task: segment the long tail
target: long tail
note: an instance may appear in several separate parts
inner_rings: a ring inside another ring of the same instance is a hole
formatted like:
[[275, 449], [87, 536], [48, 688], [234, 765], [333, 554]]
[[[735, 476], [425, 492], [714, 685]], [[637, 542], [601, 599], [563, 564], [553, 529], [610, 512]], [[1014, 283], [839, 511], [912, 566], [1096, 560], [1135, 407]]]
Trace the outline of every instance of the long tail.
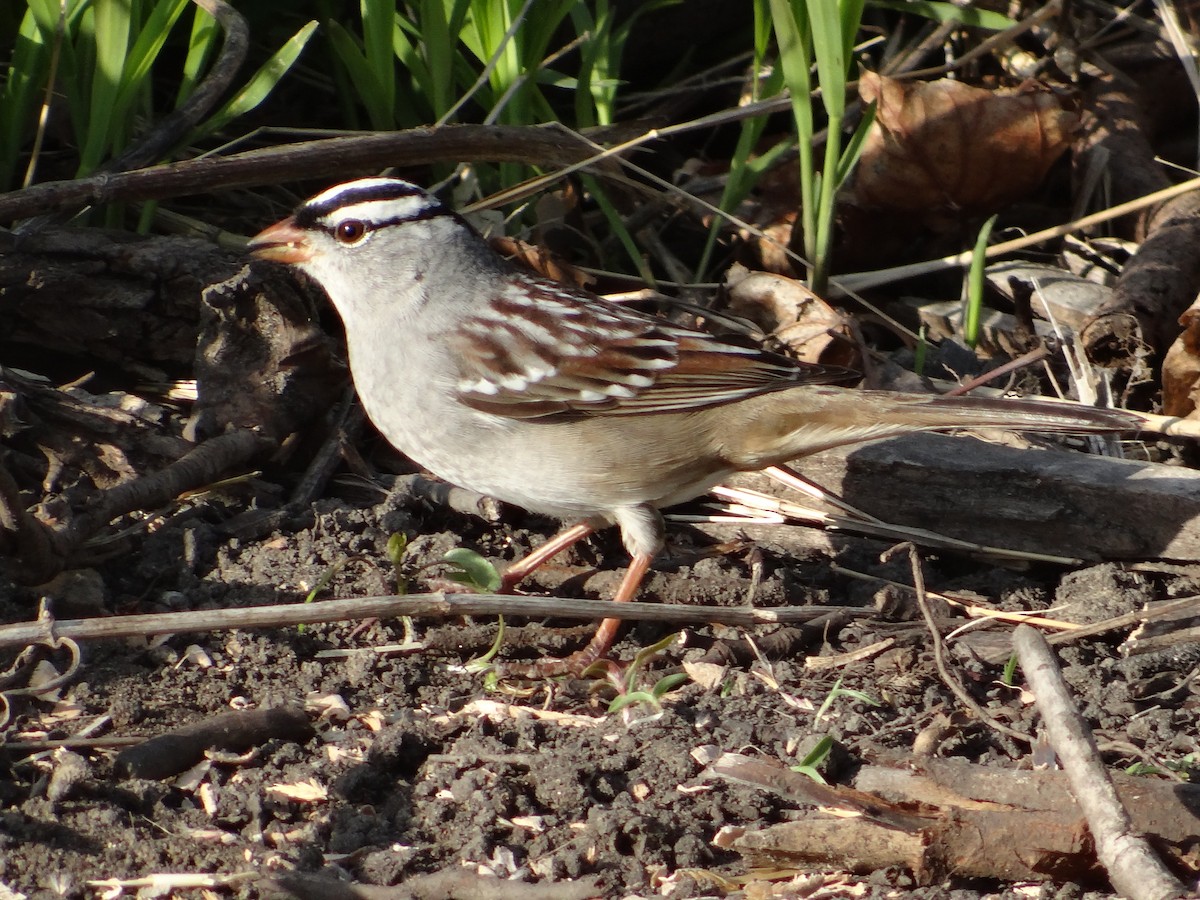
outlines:
[[943, 431], [982, 427], [1057, 433], [1153, 433], [1200, 438], [1200, 422], [1124, 410], [1102, 409], [1065, 401], [933, 396], [821, 386], [803, 386], [760, 397], [754, 405], [744, 403], [745, 419], [729, 423], [733, 427], [729, 442], [730, 458], [749, 468], [845, 445], [921, 431]]
[[[895, 404], [898, 395], [864, 390], [861, 394], [892, 399], [897, 423], [902, 424], [919, 418], [925, 430], [977, 427], [996, 427], [1045, 432], [1110, 433], [1142, 431], [1147, 427], [1147, 415], [1124, 410], [1093, 407], [1078, 403], [1041, 399], [1010, 399], [967, 396], [935, 396], [907, 395], [908, 403]], [[1150, 418], [1168, 421], [1167, 417], [1154, 416]]]

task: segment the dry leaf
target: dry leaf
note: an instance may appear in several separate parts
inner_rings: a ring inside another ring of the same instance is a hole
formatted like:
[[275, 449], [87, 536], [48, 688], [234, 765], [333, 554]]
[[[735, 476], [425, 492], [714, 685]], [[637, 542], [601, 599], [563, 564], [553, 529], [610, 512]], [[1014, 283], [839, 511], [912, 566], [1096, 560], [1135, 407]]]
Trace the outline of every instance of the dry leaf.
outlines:
[[530, 718], [573, 727], [593, 728], [606, 722], [605, 717], [593, 717], [575, 714], [562, 713], [533, 707], [517, 706], [490, 700], [475, 700], [467, 704], [453, 717], [446, 717], [447, 722], [452, 718], [461, 717], [469, 718], [476, 717], [497, 720]]
[[857, 170], [854, 192], [857, 205], [930, 215], [951, 212], [984, 213], [993, 211], [1034, 191], [1056, 159], [1067, 149], [1079, 117], [1063, 109], [1055, 96], [1045, 91], [993, 92], [946, 79], [924, 83], [901, 82], [868, 72], [860, 79], [860, 94], [864, 103], [878, 102], [877, 112]]
[[707, 691], [714, 691], [721, 687], [728, 672], [727, 666], [710, 663], [686, 661], [682, 664], [685, 672], [691, 680]]
[[1198, 396], [1200, 392], [1200, 299], [1180, 316], [1179, 322], [1183, 330], [1164, 356], [1162, 372], [1163, 415], [1197, 418]]
[[324, 801], [328, 799], [327, 789], [313, 779], [287, 784], [275, 784], [267, 788], [268, 792], [294, 801], [310, 803]]
[[588, 287], [595, 282], [595, 278], [589, 274], [568, 264], [547, 249], [543, 247], [506, 236], [490, 237], [489, 243], [493, 250], [521, 266], [550, 279], [584, 288]]
[[782, 275], [751, 271], [736, 263], [728, 272], [726, 278], [730, 312], [751, 321], [783, 343], [800, 359], [805, 362], [854, 367], [856, 360], [853, 342], [843, 339], [850, 334], [844, 317], [800, 282]]
[[546, 830], [545, 817], [536, 815], [527, 815], [523, 816], [514, 816], [510, 820], [514, 826], [530, 831], [536, 834], [541, 834]]

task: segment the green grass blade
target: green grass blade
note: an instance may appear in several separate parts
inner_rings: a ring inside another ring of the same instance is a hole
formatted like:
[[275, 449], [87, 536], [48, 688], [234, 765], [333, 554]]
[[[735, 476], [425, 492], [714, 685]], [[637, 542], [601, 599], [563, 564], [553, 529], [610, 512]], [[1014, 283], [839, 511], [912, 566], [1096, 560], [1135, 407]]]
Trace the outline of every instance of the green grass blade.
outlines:
[[48, 4], [33, 0], [21, 22], [16, 36], [4, 86], [0, 94], [0, 188], [8, 189], [12, 184], [24, 142], [33, 129], [35, 117], [34, 112], [43, 93], [52, 55], [57, 17], [52, 18], [47, 28], [38, 12], [48, 12]]
[[299, 57], [317, 27], [317, 22], [311, 19], [294, 35], [257, 71], [244, 88], [240, 91], [208, 120], [196, 129], [195, 136], [213, 133], [235, 118], [251, 110], [264, 100]]
[[123, 138], [129, 134], [128, 121], [118, 113], [117, 105], [122, 79], [123, 67], [130, 44], [132, 28], [131, 16], [133, 11], [130, 6], [117, 0], [96, 0], [92, 5], [92, 36], [94, 56], [87, 126], [83, 133], [83, 142], [77, 174], [84, 175], [92, 172], [113, 148], [124, 143]]
[[656, 281], [637, 243], [628, 230], [619, 212], [608, 199], [594, 177], [586, 175], [580, 175], [582, 182], [603, 213], [611, 231], [616, 236], [643, 280], [650, 286]]
[[188, 41], [188, 49], [183, 66], [181, 82], [176, 101], [177, 106], [181, 105], [192, 93], [204, 74], [207, 64], [216, 50], [220, 33], [216, 20], [197, 5], [194, 9], [192, 27]]
[[[577, 36], [587, 34], [591, 37], [581, 45], [578, 78], [581, 83], [590, 86], [594, 78], [602, 75], [606, 59], [611, 49], [606, 45], [611, 34], [610, 10], [607, 0], [596, 0], [594, 16], [587, 4], [579, 4], [570, 10], [570, 17]], [[580, 129], [592, 127], [601, 123], [604, 115], [600, 108], [606, 108], [605, 99], [589, 87], [589, 91], [575, 90], [574, 99], [575, 128]], [[611, 124], [605, 120], [602, 124]]]
[[967, 297], [964, 311], [963, 330], [965, 343], [973, 350], [978, 344], [982, 316], [986, 263], [986, 250], [997, 216], [993, 215], [984, 224], [979, 233], [973, 251], [971, 263], [967, 278]]
[[144, 23], [139, 26], [138, 32], [122, 68], [122, 75], [114, 110], [115, 114], [124, 118], [128, 117], [135, 96], [148, 90], [153, 65], [159, 56], [170, 32], [188, 4], [190, 0], [161, 0], [154, 5]]
[[[739, 136], [732, 155], [719, 206], [722, 211], [731, 212], [750, 192], [767, 165], [792, 146], [791, 142], [781, 142], [757, 159], [753, 155], [767, 124], [767, 117], [760, 116], [744, 120], [740, 125]], [[754, 55], [752, 65], [751, 101], [755, 101], [778, 94], [784, 86], [782, 66], [778, 65], [768, 68], [766, 62], [772, 31], [771, 13], [763, 2], [755, 2], [754, 7]], [[707, 234], [705, 244], [695, 271], [696, 280], [705, 281], [723, 224], [721, 217], [714, 217]]]
[[842, 55], [844, 62], [843, 77], [848, 77], [850, 64], [854, 54], [854, 48], [860, 26], [866, 0], [841, 0], [840, 7], [840, 19], [839, 28], [841, 32], [843, 44], [842, 49]]
[[350, 77], [351, 82], [356, 86], [358, 99], [367, 109], [368, 117], [373, 124], [385, 113], [376, 106], [383, 94], [383, 90], [376, 82], [377, 73], [371, 66], [363, 50], [353, 35], [339, 22], [332, 20], [328, 23], [328, 37], [335, 54]]
[[848, 59], [846, 42], [843, 35], [840, 9], [837, 0], [811, 0], [806, 4], [811, 24], [812, 45], [818, 73], [822, 102], [829, 116], [830, 135], [838, 127], [845, 108], [845, 88]]
[[812, 261], [816, 231], [816, 167], [813, 146], [814, 127], [811, 100], [812, 82], [809, 70], [812, 57], [811, 43], [806, 32], [808, 24], [803, 14], [803, 0], [794, 5], [786, 0], [769, 0], [770, 13], [779, 53], [779, 64], [783, 70], [785, 82], [790, 93], [793, 115], [797, 128], [801, 194], [801, 225], [804, 234], [806, 256]]
[[838, 162], [835, 181], [835, 189], [841, 189], [860, 157], [871, 129], [874, 123], [877, 111], [877, 104], [873, 102], [865, 110], [855, 130], [851, 136]]
[[[453, 104], [453, 76], [458, 34], [451, 32], [451, 20], [455, 17], [456, 9], [448, 8], [443, 0], [424, 0], [420, 6], [420, 44], [422, 49], [421, 58], [418, 64], [421, 71], [421, 77], [417, 77], [413, 69], [414, 79], [422, 88], [422, 93], [430, 104], [433, 117], [438, 120]], [[406, 51], [406, 57], [411, 61], [417, 54], [413, 51]]]
[[396, 89], [395, 56], [393, 45], [396, 14], [395, 0], [361, 0], [361, 11], [363, 31], [364, 56], [366, 64], [373, 74], [370, 95], [364, 97], [372, 125], [377, 130], [385, 130], [394, 127]]

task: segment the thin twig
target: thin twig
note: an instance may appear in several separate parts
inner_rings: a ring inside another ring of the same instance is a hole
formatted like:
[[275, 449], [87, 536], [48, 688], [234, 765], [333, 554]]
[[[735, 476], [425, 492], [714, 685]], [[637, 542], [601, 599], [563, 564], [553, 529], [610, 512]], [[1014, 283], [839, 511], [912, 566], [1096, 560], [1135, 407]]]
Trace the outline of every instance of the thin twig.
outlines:
[[[59, 621], [52, 624], [53, 635], [79, 640], [136, 637], [228, 629], [281, 627], [369, 618], [428, 617], [441, 618], [472, 615], [546, 617], [594, 620], [613, 616], [613, 601], [507, 595], [435, 593], [383, 596], [221, 610], [201, 610], [177, 613], [138, 615]], [[657, 621], [672, 625], [703, 623], [753, 625], [805, 622], [837, 611], [856, 617], [871, 617], [875, 611], [863, 608], [812, 606], [769, 609], [663, 605], [658, 603], [633, 602], [620, 605], [620, 618], [627, 620]], [[47, 623], [35, 622], [0, 626], [0, 646], [23, 646], [46, 637]]]
[[993, 729], [1012, 738], [1031, 745], [1033, 738], [999, 721], [988, 713], [965, 689], [957, 677], [950, 670], [945, 658], [944, 642], [933, 615], [926, 592], [920, 555], [917, 547], [911, 543], [905, 543], [891, 549], [883, 557], [885, 561], [897, 552], [907, 551], [910, 558], [917, 603], [929, 631], [935, 664], [941, 679], [957, 698], [974, 713], [976, 717]]

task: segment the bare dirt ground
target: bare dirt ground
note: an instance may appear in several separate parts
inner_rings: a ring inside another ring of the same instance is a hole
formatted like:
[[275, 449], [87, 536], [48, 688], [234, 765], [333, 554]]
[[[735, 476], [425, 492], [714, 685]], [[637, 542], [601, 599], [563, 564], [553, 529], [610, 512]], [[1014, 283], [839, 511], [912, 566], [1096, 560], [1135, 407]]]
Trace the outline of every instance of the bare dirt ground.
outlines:
[[[749, 872], [740, 854], [712, 843], [723, 827], [757, 828], [818, 814], [778, 794], [706, 775], [713, 753], [733, 751], [795, 765], [822, 735], [837, 746], [824, 772], [831, 781], [848, 782], [862, 763], [902, 763], [920, 752], [1014, 770], [1029, 768], [1032, 751], [969, 716], [935, 671], [928, 634], [909, 600], [833, 572], [830, 563], [878, 575], [904, 575], [904, 565], [879, 563], [880, 543], [847, 538], [837, 553], [783, 554], [775, 537], [743, 541], [728, 554], [697, 533], [676, 530], [676, 555], [664, 561], [645, 594], [672, 603], [857, 606], [878, 611], [862, 618], [835, 617], [817, 628], [695, 628], [636, 675], [645, 688], [685, 663], [707, 660], [723, 666], [710, 684], [689, 679], [663, 696], [660, 713], [644, 702], [608, 713], [613, 691], [603, 678], [557, 684], [512, 682], [493, 692], [462, 664], [486, 651], [496, 634], [495, 621], [416, 621], [417, 648], [385, 650], [405, 640], [398, 620], [181, 635], [165, 639], [87, 643], [82, 667], [55, 700], [16, 697], [0, 785], [0, 882], [27, 897], [97, 897], [97, 881], [189, 872], [224, 879], [211, 896], [274, 896], [262, 878], [301, 873], [369, 885], [408, 885], [381, 896], [509, 896], [500, 883], [423, 886], [419, 876], [495, 875], [526, 895], [547, 884], [547, 897], [706, 896], [731, 890]], [[349, 597], [390, 593], [397, 575], [385, 551], [389, 535], [404, 531], [413, 540], [403, 568], [419, 582], [421, 568], [455, 545], [471, 546], [498, 561], [513, 557], [554, 525], [509, 509], [498, 526], [355, 483], [304, 510], [262, 541], [228, 536], [230, 516], [247, 505], [246, 489], [196, 501], [108, 565], [81, 576], [54, 601], [60, 619], [97, 606], [124, 614], [301, 602], [312, 587], [336, 570], [322, 596]], [[1181, 675], [1197, 663], [1195, 646], [1154, 657], [1121, 658], [1118, 633], [1063, 649], [1066, 677], [1099, 735], [1109, 765], [1177, 761], [1196, 751], [1196, 696]], [[1045, 610], [1075, 621], [1104, 618], [1154, 599], [1195, 593], [1198, 574], [1144, 575], [1107, 565], [1071, 572], [1044, 569], [1023, 574], [945, 555], [926, 567], [931, 588], [979, 592], [1003, 608]], [[133, 777], [119, 747], [29, 752], [20, 741], [85, 734], [133, 740], [158, 735], [231, 711], [308, 705], [301, 723], [269, 723], [244, 753], [220, 752], [200, 761], [179, 746], [155, 747], [140, 761], [154, 777]], [[795, 894], [782, 893], [794, 873], [774, 872], [779, 896], [1015, 896], [1003, 881], [950, 877], [920, 888], [903, 866], [854, 876], [850, 859], [804, 876]], [[978, 702], [1009, 725], [1029, 731], [1036, 723], [1027, 698], [1001, 681], [1001, 665], [980, 661], [978, 649], [1005, 645], [1008, 625], [954, 647], [951, 663]], [[608, 596], [623, 559], [616, 537], [606, 534], [554, 564], [531, 589], [569, 596]], [[509, 623], [506, 659], [565, 652], [585, 640], [590, 627], [552, 619], [544, 623]], [[628, 626], [613, 658], [625, 661], [671, 631], [652, 623]], [[38, 592], [5, 585], [4, 620], [30, 620]], [[807, 659], [846, 653], [885, 639], [891, 646], [827, 669], [806, 668]], [[1030, 884], [1019, 895], [1074, 897], [1104, 884]], [[818, 720], [817, 711], [838, 681], [863, 695], [836, 697]], [[329, 884], [290, 886], [300, 896], [339, 896]], [[760, 871], [745, 896], [772, 896]]]

